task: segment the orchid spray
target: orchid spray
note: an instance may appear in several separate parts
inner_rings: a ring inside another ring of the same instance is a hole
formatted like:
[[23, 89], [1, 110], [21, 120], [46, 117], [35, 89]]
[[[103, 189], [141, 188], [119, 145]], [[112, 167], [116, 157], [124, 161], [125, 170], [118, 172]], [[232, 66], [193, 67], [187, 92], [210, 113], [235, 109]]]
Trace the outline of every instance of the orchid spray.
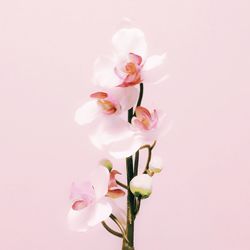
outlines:
[[[144, 85], [162, 82], [166, 79], [166, 74], [162, 72], [162, 66], [165, 59], [165, 54], [159, 55], [147, 56], [147, 45], [144, 34], [139, 28], [122, 28], [115, 33], [112, 38], [113, 51], [112, 56], [99, 57], [95, 63], [93, 81], [96, 87], [96, 91], [90, 95], [90, 100], [79, 108], [75, 114], [75, 120], [79, 125], [91, 124], [90, 139], [95, 146], [113, 158], [126, 160], [126, 175], [127, 183], [125, 184], [117, 180], [117, 175], [121, 174], [108, 159], [101, 160], [98, 167], [93, 171], [88, 180], [80, 184], [72, 184], [71, 195], [72, 204], [68, 216], [69, 227], [73, 230], [83, 233], [100, 222], [108, 232], [122, 239], [122, 250], [134, 250], [134, 223], [141, 206], [141, 201], [151, 196], [153, 175], [159, 173], [162, 168], [162, 161], [160, 157], [152, 154], [159, 137], [166, 133], [165, 115], [156, 110], [149, 110], [142, 104]], [[123, 210], [116, 204], [115, 199], [127, 195], [127, 209]], [[139, 166], [140, 150], [147, 150], [147, 160], [144, 167]], [[111, 228], [108, 219], [112, 219], [118, 228]]]

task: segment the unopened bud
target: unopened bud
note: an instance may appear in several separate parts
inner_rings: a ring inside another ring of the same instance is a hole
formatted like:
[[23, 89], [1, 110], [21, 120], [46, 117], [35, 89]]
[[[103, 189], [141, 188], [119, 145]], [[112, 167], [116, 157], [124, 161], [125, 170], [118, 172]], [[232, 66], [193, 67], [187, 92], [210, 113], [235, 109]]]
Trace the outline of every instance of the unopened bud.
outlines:
[[149, 164], [149, 172], [153, 174], [160, 173], [162, 170], [163, 166], [163, 162], [161, 157], [157, 156], [152, 156], [151, 160]]
[[112, 170], [113, 166], [111, 161], [107, 159], [104, 159], [100, 161], [100, 165], [104, 166], [105, 167], [110, 171]]
[[149, 197], [152, 191], [152, 178], [147, 174], [140, 174], [142, 175], [138, 175], [133, 178], [130, 183], [130, 189], [131, 191], [136, 197], [147, 198]]

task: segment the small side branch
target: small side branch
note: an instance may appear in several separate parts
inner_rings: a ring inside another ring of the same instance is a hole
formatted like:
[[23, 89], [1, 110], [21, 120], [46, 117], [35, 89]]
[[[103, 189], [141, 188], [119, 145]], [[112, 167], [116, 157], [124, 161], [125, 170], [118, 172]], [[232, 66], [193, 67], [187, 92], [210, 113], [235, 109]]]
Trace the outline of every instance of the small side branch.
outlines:
[[142, 149], [146, 149], [144, 148], [148, 149], [148, 157], [144, 172], [142, 173], [147, 173], [148, 168], [149, 170], [149, 166], [152, 156], [152, 151], [156, 144], [156, 141], [153, 141], [155, 142], [151, 145], [148, 144], [141, 147], [140, 150]]
[[122, 238], [126, 240], [128, 242], [127, 236], [126, 235], [126, 231], [123, 226], [120, 222], [115, 215], [111, 214], [110, 217], [115, 223], [118, 227], [120, 230], [122, 234]]
[[121, 182], [117, 180], [116, 181], [117, 184], [125, 189], [128, 189], [127, 185], [126, 185]]
[[102, 224], [105, 229], [110, 233], [120, 238], [123, 238], [123, 235], [120, 233], [114, 230], [107, 225], [105, 221], [102, 221]]

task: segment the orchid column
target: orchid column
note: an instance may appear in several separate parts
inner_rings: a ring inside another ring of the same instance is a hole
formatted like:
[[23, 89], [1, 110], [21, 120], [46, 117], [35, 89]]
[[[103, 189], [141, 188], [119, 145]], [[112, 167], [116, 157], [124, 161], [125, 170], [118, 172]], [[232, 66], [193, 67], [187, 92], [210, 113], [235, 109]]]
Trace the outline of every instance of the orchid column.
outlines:
[[[68, 218], [69, 225], [72, 230], [83, 232], [96, 225], [101, 223], [107, 231], [123, 240], [122, 249], [134, 249], [134, 224], [136, 216], [140, 209], [141, 200], [149, 197], [152, 191], [152, 176], [161, 171], [161, 159], [151, 154], [159, 136], [163, 134], [165, 117], [155, 109], [151, 112], [146, 108], [142, 106], [143, 92], [146, 85], [160, 82], [166, 79], [166, 75], [160, 75], [161, 66], [165, 58], [165, 54], [147, 57], [147, 46], [143, 32], [136, 28], [125, 28], [117, 31], [112, 38], [112, 43], [114, 48], [113, 55], [98, 58], [95, 63], [94, 76], [94, 83], [97, 89], [94, 93], [90, 94], [90, 100], [76, 111], [75, 119], [80, 125], [91, 124], [90, 139], [95, 146], [111, 157], [118, 159], [126, 159], [126, 171], [116, 170], [110, 159], [102, 159], [88, 180], [78, 185], [72, 184], [71, 197], [72, 203]], [[120, 208], [114, 200], [127, 194], [127, 210]], [[141, 166], [139, 160], [140, 150], [147, 150], [148, 158], [145, 166]], [[124, 184], [117, 180], [116, 176], [122, 173], [126, 174], [127, 183]], [[116, 223], [117, 229], [111, 228], [108, 219]]]

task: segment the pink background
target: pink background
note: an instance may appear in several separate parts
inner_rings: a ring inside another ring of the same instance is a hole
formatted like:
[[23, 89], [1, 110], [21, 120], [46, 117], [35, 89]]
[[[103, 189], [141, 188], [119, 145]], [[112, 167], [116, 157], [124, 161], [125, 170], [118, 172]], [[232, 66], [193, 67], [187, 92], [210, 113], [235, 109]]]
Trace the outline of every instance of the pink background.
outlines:
[[84, 177], [102, 156], [87, 140], [87, 130], [75, 124], [73, 118], [74, 110], [86, 100], [91, 87], [90, 80], [93, 61], [99, 54], [110, 53], [110, 38], [120, 24], [123, 17], [131, 17], [136, 25], [145, 31], [152, 54], [167, 50], [169, 80], [156, 88], [148, 87], [144, 103], [152, 103], [165, 110], [174, 122], [174, 127], [169, 135], [161, 141], [160, 151], [165, 156], [165, 171], [155, 179], [153, 196], [143, 203], [143, 209], [137, 220], [136, 245], [138, 250], [250, 250], [250, 110], [250, 45], [250, 0], [229, 1], [202, 0], [146, 1], [138, 0], [74, 1], [58, 0], [10, 0], [0, 2], [0, 168], [0, 250], [75, 250], [92, 249], [113, 250], [120, 249], [120, 241], [107, 234], [100, 226], [84, 234], [70, 232], [65, 222], [65, 216], [69, 207], [68, 193], [71, 182]]

